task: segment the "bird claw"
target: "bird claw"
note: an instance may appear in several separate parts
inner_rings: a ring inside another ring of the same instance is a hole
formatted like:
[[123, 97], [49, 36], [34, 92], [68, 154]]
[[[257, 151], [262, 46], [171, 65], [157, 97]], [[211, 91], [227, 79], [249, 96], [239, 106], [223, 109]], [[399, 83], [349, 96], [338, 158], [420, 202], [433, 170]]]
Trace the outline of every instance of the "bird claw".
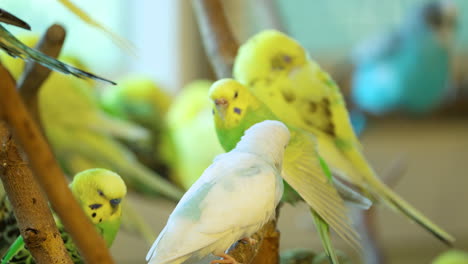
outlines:
[[221, 257], [223, 259], [215, 260], [211, 261], [210, 264], [243, 264], [238, 262], [233, 258], [233, 257], [227, 254], [223, 253], [224, 254], [216, 254], [215, 256]]

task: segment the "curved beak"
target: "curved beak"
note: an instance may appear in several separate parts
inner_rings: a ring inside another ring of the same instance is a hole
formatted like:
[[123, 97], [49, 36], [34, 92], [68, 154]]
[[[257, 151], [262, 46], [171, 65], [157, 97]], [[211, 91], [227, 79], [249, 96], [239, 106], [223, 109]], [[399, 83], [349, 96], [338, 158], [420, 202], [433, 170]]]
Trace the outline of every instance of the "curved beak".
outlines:
[[217, 98], [219, 99], [215, 99], [214, 102], [217, 108], [227, 108], [228, 104], [228, 101], [224, 98]]
[[217, 109], [220, 114], [221, 118], [225, 119], [224, 118], [225, 113], [227, 109], [227, 108], [229, 105], [228, 101], [224, 98], [217, 98], [219, 99], [215, 99], [214, 102]]
[[2, 9], [0, 9], [0, 22], [6, 23], [12, 25], [25, 29], [29, 30], [32, 28], [27, 23], [17, 17], [6, 11]]

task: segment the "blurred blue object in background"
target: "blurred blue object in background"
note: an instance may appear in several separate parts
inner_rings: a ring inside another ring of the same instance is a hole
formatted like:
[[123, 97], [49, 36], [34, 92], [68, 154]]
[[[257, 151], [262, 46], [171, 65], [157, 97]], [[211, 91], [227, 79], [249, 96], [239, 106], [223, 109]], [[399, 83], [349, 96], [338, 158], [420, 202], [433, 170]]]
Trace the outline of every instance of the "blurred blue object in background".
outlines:
[[353, 78], [352, 97], [353, 102], [363, 111], [376, 115], [382, 115], [395, 111], [399, 111], [418, 116], [429, 113], [439, 105], [447, 94], [450, 75], [450, 55], [453, 47], [457, 13], [457, 9], [453, 1], [432, 1], [411, 9], [401, 26], [392, 32], [388, 32], [358, 46], [354, 54], [355, 70]]

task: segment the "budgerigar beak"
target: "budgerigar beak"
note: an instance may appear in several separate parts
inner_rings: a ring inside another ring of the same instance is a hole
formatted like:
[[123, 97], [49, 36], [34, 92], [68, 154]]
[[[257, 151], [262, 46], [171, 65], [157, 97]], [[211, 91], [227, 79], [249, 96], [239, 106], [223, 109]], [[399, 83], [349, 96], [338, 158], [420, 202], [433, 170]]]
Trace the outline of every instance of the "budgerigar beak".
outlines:
[[30, 30], [32, 28], [27, 23], [17, 17], [6, 11], [2, 9], [0, 9], [0, 22], [6, 23], [12, 25], [23, 28], [24, 29]]
[[227, 100], [224, 98], [217, 98], [219, 99], [215, 99], [214, 102], [217, 109], [220, 114], [221, 118], [225, 119], [224, 118], [225, 114], [229, 104]]

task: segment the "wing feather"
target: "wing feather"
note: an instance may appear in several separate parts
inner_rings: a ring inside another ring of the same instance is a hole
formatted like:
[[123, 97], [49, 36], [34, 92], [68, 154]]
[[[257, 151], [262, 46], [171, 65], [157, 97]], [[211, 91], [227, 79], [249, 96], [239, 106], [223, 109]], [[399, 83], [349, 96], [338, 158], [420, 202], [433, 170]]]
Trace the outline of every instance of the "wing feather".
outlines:
[[283, 178], [296, 190], [312, 209], [330, 225], [337, 233], [341, 237], [356, 249], [360, 249], [359, 236], [352, 226], [351, 222], [347, 214], [348, 212], [342, 199], [334, 187], [332, 181], [325, 174], [321, 166], [316, 147], [315, 139], [310, 135], [302, 131], [293, 131], [294, 135], [287, 148], [285, 154], [285, 161], [283, 165]]

